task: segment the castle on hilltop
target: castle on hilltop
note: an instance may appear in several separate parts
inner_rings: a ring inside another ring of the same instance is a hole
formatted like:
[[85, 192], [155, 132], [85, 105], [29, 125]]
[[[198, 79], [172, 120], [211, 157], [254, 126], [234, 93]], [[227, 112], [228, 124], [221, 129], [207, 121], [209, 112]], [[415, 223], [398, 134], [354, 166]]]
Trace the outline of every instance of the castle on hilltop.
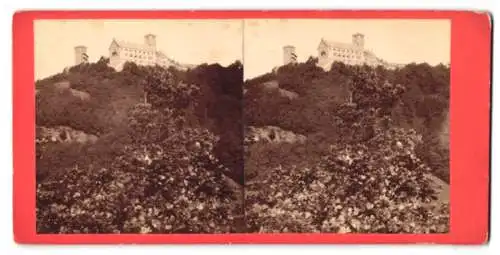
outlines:
[[[146, 66], [157, 65], [168, 67], [172, 66], [178, 69], [183, 70], [191, 68], [191, 65], [181, 64], [170, 58], [163, 52], [157, 49], [156, 42], [156, 36], [152, 34], [146, 34], [144, 37], [144, 43], [140, 44], [122, 41], [113, 39], [108, 49], [109, 51], [109, 65], [117, 71], [121, 71], [126, 62], [133, 62], [137, 64]], [[77, 46], [75, 49], [75, 64], [77, 65], [83, 63], [88, 62], [87, 48], [84, 46]]]
[[[322, 68], [326, 71], [330, 69], [332, 64], [337, 61], [350, 65], [362, 65], [377, 66], [381, 65], [387, 68], [392, 69], [403, 66], [404, 65], [390, 63], [376, 56], [372, 51], [365, 49], [364, 45], [365, 41], [364, 34], [357, 33], [352, 36], [352, 43], [345, 43], [327, 40], [323, 38], [320, 41], [317, 49], [318, 53], [318, 66]], [[297, 57], [294, 46], [288, 45], [283, 47], [284, 63], [285, 65], [297, 62]]]

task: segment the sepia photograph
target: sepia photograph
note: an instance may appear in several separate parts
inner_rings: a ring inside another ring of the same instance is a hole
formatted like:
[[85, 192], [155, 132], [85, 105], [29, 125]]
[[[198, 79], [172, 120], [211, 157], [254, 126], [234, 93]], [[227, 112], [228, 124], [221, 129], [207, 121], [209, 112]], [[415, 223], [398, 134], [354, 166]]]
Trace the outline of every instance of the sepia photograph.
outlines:
[[421, 234], [449, 232], [449, 118], [451, 21], [444, 19], [371, 19], [246, 19], [244, 23], [244, 107], [245, 221], [248, 233], [354, 233]]
[[222, 19], [178, 20], [151, 20], [35, 20], [34, 25], [36, 108], [36, 229], [37, 234], [120, 233], [234, 233], [244, 231], [243, 192], [243, 118], [242, 114], [243, 80], [242, 21]]

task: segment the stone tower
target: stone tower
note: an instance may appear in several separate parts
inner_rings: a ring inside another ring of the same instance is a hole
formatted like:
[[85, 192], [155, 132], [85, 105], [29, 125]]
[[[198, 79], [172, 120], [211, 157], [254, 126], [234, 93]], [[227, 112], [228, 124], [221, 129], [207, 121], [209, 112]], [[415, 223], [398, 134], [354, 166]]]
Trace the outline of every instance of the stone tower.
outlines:
[[356, 48], [363, 49], [364, 47], [364, 35], [360, 33], [357, 33], [352, 35], [352, 43]]
[[82, 63], [86, 63], [88, 62], [87, 47], [85, 46], [79, 45], [81, 46], [77, 46], [73, 49], [75, 49], [75, 65], [78, 65]]
[[146, 34], [144, 37], [144, 41], [145, 45], [150, 46], [148, 47], [156, 48], [156, 36], [152, 34]]
[[297, 63], [297, 59], [296, 50], [294, 46], [288, 45], [283, 47], [283, 53], [284, 65], [286, 65], [292, 63]]

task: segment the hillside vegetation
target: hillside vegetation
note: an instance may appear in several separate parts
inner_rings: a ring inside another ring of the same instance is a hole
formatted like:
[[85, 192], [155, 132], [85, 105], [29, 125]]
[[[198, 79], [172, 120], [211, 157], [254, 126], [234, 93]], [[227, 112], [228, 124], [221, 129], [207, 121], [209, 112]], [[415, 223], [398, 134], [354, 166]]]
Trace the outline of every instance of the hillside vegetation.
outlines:
[[[306, 143], [285, 143], [277, 144], [258, 141], [247, 146], [245, 158], [245, 206], [247, 225], [250, 231], [265, 232], [335, 232], [424, 233], [448, 231], [448, 201], [438, 200], [438, 192], [430, 180], [434, 175], [449, 183], [449, 156], [447, 138], [443, 139], [447, 130], [442, 123], [447, 123], [449, 96], [449, 68], [443, 65], [411, 64], [396, 70], [388, 70], [382, 67], [350, 66], [335, 62], [327, 73], [316, 65], [316, 59], [311, 58], [304, 63], [285, 65], [277, 70], [245, 82], [244, 114], [246, 125], [255, 127], [274, 126], [306, 136]], [[261, 84], [276, 80], [280, 88], [296, 93], [300, 96], [294, 99], [279, 96], [278, 92], [264, 88]]]
[[[128, 62], [120, 73], [107, 66], [107, 59], [102, 58], [98, 62], [74, 66], [58, 74], [36, 82], [38, 92], [36, 100], [36, 125], [47, 128], [63, 126], [97, 136], [98, 140], [94, 144], [56, 143], [39, 139], [37, 145], [37, 231], [43, 233], [179, 233], [231, 232], [240, 231], [242, 211], [240, 186], [243, 179], [241, 137], [241, 113], [242, 65], [238, 61], [228, 67], [204, 64], [186, 72], [158, 67], [142, 67]], [[71, 88], [90, 94], [89, 100], [82, 100], [53, 85], [62, 81], [69, 81]]]

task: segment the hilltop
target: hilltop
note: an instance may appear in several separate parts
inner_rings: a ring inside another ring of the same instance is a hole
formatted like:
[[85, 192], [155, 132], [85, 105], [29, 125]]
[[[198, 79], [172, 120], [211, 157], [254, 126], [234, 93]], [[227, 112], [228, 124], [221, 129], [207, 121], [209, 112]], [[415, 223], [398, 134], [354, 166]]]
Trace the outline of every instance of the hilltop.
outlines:
[[96, 63], [84, 63], [69, 68], [60, 73], [36, 82], [36, 106], [37, 144], [36, 148], [37, 196], [37, 232], [42, 233], [188, 233], [237, 232], [242, 231], [242, 185], [243, 179], [241, 138], [242, 126], [241, 120], [242, 66], [238, 61], [224, 68], [217, 64], [203, 64], [189, 70], [166, 69], [160, 66], [138, 66], [129, 61], [119, 73], [108, 66], [108, 59], [102, 58]]
[[[35, 82], [37, 93], [36, 102], [36, 120], [37, 126], [49, 128], [63, 126], [91, 135], [105, 138], [119, 134], [126, 125], [128, 112], [131, 107], [144, 101], [145, 96], [154, 97], [154, 95], [146, 95], [144, 89], [144, 80], [149, 67], [138, 66], [130, 62], [126, 63], [122, 71], [118, 72], [108, 66], [108, 59], [102, 58], [97, 63], [85, 63], [65, 69], [65, 71]], [[239, 166], [240, 150], [236, 145], [240, 143], [239, 139], [241, 122], [237, 121], [241, 119], [240, 104], [241, 99], [242, 67], [241, 63], [237, 62], [227, 67], [223, 67], [218, 64], [203, 64], [184, 72], [171, 67], [167, 70], [171, 76], [172, 82], [181, 82], [187, 84], [195, 84], [199, 90], [193, 100], [193, 105], [189, 111], [190, 121], [206, 128], [218, 135], [224, 134], [216, 147], [217, 155], [233, 169], [231, 177], [241, 183], [242, 170]]]
[[[449, 149], [447, 143], [450, 75], [448, 67], [443, 65], [413, 64], [390, 70], [382, 66], [351, 65], [335, 62], [327, 72], [317, 66], [317, 59], [311, 57], [305, 63], [290, 63], [253, 79], [246, 80], [244, 86], [245, 95], [244, 112], [246, 135], [245, 162], [245, 209], [248, 229], [253, 232], [307, 232], [418, 233], [448, 232], [449, 178]], [[289, 142], [291, 137], [302, 137], [296, 142]], [[283, 89], [294, 97], [284, 96]]]
[[[334, 63], [328, 73], [316, 66], [317, 59], [311, 58], [304, 63], [292, 64], [279, 67], [276, 71], [267, 73], [244, 82], [245, 100], [244, 115], [247, 126], [262, 126], [273, 125], [299, 134], [306, 135], [313, 139], [317, 137], [332, 142], [347, 140], [347, 133], [339, 132], [338, 127], [331, 124], [337, 122], [339, 118], [355, 117], [342, 115], [343, 104], [355, 103], [357, 95], [353, 94], [353, 78], [357, 72], [370, 72], [382, 83], [403, 85], [404, 91], [392, 102], [381, 102], [391, 119], [394, 126], [415, 129], [425, 140], [423, 147], [419, 149], [420, 154], [427, 162], [440, 168], [447, 168], [447, 152], [440, 151], [447, 146], [432, 146], [437, 143], [446, 142], [449, 104], [449, 68], [443, 65], [431, 66], [427, 64], [410, 64], [396, 70], [389, 70], [381, 66], [374, 68], [366, 66], [351, 66], [338, 62]], [[365, 110], [369, 110], [371, 106], [366, 103], [370, 101], [385, 100], [371, 91], [366, 91], [367, 96], [358, 98], [366, 105]], [[448, 181], [448, 173], [436, 173], [443, 181]], [[291, 97], [284, 96], [282, 91], [286, 91], [295, 96]], [[357, 136], [370, 135], [369, 133], [358, 132]], [[276, 88], [271, 90], [267, 84], [273, 84]]]

